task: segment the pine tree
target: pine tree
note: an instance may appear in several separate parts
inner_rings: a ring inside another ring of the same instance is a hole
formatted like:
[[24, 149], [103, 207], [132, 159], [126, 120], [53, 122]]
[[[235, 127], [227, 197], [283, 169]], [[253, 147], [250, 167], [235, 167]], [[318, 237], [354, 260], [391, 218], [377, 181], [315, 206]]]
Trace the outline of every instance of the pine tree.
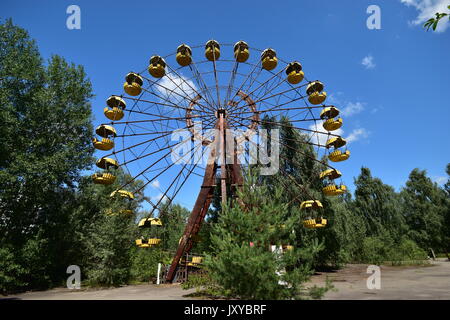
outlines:
[[[315, 254], [321, 249], [317, 243], [315, 248], [300, 248], [295, 238], [294, 225], [298, 223], [295, 218], [284, 218], [287, 207], [283, 200], [283, 191], [280, 187], [271, 192], [266, 185], [257, 185], [257, 176], [248, 176], [243, 189], [239, 191], [238, 195], [243, 202], [243, 207], [236, 202], [224, 207], [217, 224], [212, 227], [212, 233], [211, 237], [213, 252], [207, 256], [206, 265], [213, 280], [232, 296], [239, 297], [243, 299], [287, 299], [300, 297], [302, 284], [307, 280], [311, 273], [311, 264]], [[281, 246], [286, 245], [292, 245], [295, 249], [277, 254], [270, 251], [271, 245]]]

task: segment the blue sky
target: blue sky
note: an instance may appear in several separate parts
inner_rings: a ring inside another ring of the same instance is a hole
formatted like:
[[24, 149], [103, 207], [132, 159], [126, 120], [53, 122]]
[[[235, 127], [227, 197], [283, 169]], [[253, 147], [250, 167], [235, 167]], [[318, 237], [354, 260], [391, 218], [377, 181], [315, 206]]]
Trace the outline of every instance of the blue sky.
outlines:
[[[413, 168], [426, 169], [430, 177], [442, 183], [446, 177], [445, 166], [450, 160], [449, 127], [450, 65], [450, 37], [449, 22], [444, 22], [438, 32], [426, 32], [420, 25], [437, 8], [445, 8], [446, 1], [435, 0], [305, 1], [136, 1], [131, 2], [95, 1], [17, 1], [3, 0], [0, 5], [0, 19], [13, 18], [14, 23], [24, 27], [37, 42], [43, 57], [59, 54], [71, 62], [83, 65], [93, 85], [95, 97], [92, 101], [96, 125], [105, 121], [102, 113], [105, 99], [112, 94], [121, 94], [124, 75], [131, 70], [141, 70], [146, 67], [149, 57], [156, 53], [164, 55], [174, 52], [179, 44], [201, 45], [213, 38], [224, 44], [244, 40], [252, 47], [263, 49], [267, 47], [275, 48], [279, 56], [286, 61], [300, 60], [306, 74], [325, 83], [330, 100], [344, 112], [343, 137], [350, 137], [351, 159], [335, 166], [344, 173], [343, 180], [353, 191], [353, 177], [357, 176], [362, 165], [369, 167], [374, 175], [399, 190]], [[69, 30], [66, 26], [67, 6], [77, 4], [81, 10], [81, 30]], [[365, 24], [369, 15], [365, 12], [369, 5], [378, 5], [381, 10], [381, 30], [369, 30]], [[187, 187], [189, 192], [180, 193], [180, 202], [188, 206], [192, 205], [198, 188]]]

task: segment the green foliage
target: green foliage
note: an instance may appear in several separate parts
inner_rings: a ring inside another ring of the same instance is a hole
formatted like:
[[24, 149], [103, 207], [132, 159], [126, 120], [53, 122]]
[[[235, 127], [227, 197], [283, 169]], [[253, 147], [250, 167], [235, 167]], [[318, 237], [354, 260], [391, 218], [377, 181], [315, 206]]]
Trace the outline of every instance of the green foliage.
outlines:
[[437, 251], [446, 249], [445, 236], [446, 227], [445, 224], [445, 215], [448, 214], [449, 200], [445, 192], [434, 183], [426, 176], [426, 172], [415, 168], [410, 174], [405, 186], [400, 193], [402, 203], [401, 207], [409, 229], [408, 236], [413, 240], [423, 249], [428, 251], [430, 247]]
[[4, 248], [0, 248], [0, 293], [4, 294], [8, 292], [12, 292], [20, 288], [25, 287], [26, 283], [22, 280], [26, 270], [23, 266], [16, 261], [17, 258], [14, 253], [13, 249], [6, 247], [2, 247]]
[[130, 253], [133, 242], [130, 226], [130, 221], [129, 217], [122, 215], [102, 215], [99, 219], [90, 229], [85, 240], [85, 243], [89, 257], [86, 273], [91, 284], [96, 285], [116, 286], [127, 283], [129, 277]]
[[398, 238], [406, 233], [406, 226], [402, 215], [399, 196], [392, 187], [383, 183], [379, 178], [374, 178], [368, 168], [363, 167], [360, 174], [355, 180], [356, 189], [355, 192], [355, 200], [352, 206], [358, 215], [364, 217], [366, 223], [367, 235], [372, 236], [378, 235], [387, 231], [390, 235], [395, 234]]
[[[213, 226], [211, 237], [213, 252], [206, 257], [205, 265], [210, 273], [212, 280], [233, 296], [245, 299], [276, 299], [299, 298], [301, 284], [307, 280], [311, 274], [310, 266], [316, 252], [312, 252], [306, 248], [302, 250], [294, 249], [283, 254], [270, 252], [270, 245], [285, 245], [289, 243], [295, 246], [295, 236], [292, 232], [295, 222], [293, 218], [285, 219], [284, 214], [287, 210], [287, 205], [282, 202], [283, 189], [277, 188], [272, 192], [264, 185], [256, 185], [257, 179], [253, 176], [248, 176], [242, 190], [237, 193], [243, 203], [243, 207], [234, 202], [234, 206], [228, 205], [224, 207], [217, 224]], [[254, 245], [250, 246], [251, 241]]]
[[369, 237], [365, 239], [364, 238], [362, 251], [363, 253], [362, 260], [367, 263], [380, 265], [388, 261], [395, 265], [397, 264], [401, 264], [406, 261], [421, 261], [425, 260], [427, 256], [425, 251], [418, 247], [415, 242], [407, 238], [402, 238], [397, 244], [386, 234], [385, 236]]
[[137, 248], [133, 248], [131, 255], [131, 261], [130, 274], [131, 278], [135, 281], [142, 282], [148, 282], [153, 281], [157, 278], [158, 263], [167, 264], [172, 257], [169, 253], [165, 252], [160, 248], [139, 248], [135, 247]]
[[69, 64], [61, 57], [55, 55], [44, 65], [35, 42], [30, 39], [26, 31], [14, 25], [10, 19], [0, 26], [0, 124], [0, 213], [0, 246], [13, 248], [15, 262], [7, 270], [19, 265], [25, 271], [9, 276], [16, 278], [7, 282], [34, 288], [46, 287], [66, 277], [65, 270], [70, 263], [71, 229], [68, 224], [74, 205], [75, 188], [81, 176], [81, 171], [89, 167], [92, 161], [92, 149], [90, 142], [92, 132], [90, 99], [92, 95], [91, 85], [82, 67]]
[[[435, 31], [440, 20], [445, 17], [448, 16], [450, 21], [450, 17], [448, 13], [435, 13], [435, 18], [431, 18], [426, 21], [423, 26], [428, 32], [430, 28], [432, 28], [434, 32]], [[450, 4], [447, 8], [450, 10]]]
[[193, 288], [197, 289], [194, 296], [208, 296], [214, 298], [230, 297], [232, 294], [229, 290], [224, 289], [215, 282], [214, 282], [209, 274], [204, 272], [196, 273], [189, 275], [188, 281], [181, 284], [181, 287], [185, 290]]
[[161, 233], [163, 241], [162, 246], [163, 250], [170, 250], [174, 251], [178, 248], [179, 241], [184, 231], [184, 229], [190, 214], [190, 211], [178, 204], [162, 204], [159, 217], [163, 224]]
[[312, 299], [316, 299], [317, 300], [322, 298], [326, 292], [332, 290], [332, 291], [336, 291], [334, 285], [332, 285], [332, 281], [327, 277], [325, 287], [319, 287], [316, 285], [315, 285], [308, 290], [309, 295]]

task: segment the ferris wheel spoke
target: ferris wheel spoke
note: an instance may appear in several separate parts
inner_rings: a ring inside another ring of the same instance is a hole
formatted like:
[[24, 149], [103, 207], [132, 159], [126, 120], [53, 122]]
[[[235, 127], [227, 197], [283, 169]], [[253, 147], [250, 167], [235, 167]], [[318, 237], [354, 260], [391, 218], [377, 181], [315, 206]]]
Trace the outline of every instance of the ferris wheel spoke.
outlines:
[[127, 124], [143, 123], [154, 122], [162, 121], [175, 120], [183, 120], [186, 118], [184, 117], [166, 117], [168, 118], [156, 119], [137, 120], [129, 121], [125, 121], [119, 122], [121, 121], [114, 121], [100, 124], [103, 125], [108, 125]]
[[219, 89], [219, 85], [218, 81], [217, 72], [216, 63], [215, 50], [213, 50], [213, 59], [212, 63], [213, 65], [214, 75], [216, 87], [217, 101], [217, 107], [220, 108], [221, 106], [220, 96]]
[[236, 60], [233, 67], [228, 86], [225, 100], [225, 104], [227, 104], [227, 101], [229, 101], [232, 90], [234, 86], [234, 82], [236, 77], [238, 68], [239, 66], [239, 62]]
[[[281, 92], [276, 93], [271, 95], [267, 97], [262, 97], [252, 102], [256, 103], [255, 104], [278, 96], [286, 93], [303, 87], [307, 85], [306, 84], [302, 84], [302, 85], [296, 87], [290, 88]], [[302, 95], [298, 98], [295, 99], [297, 100], [304, 99], [307, 97]], [[246, 105], [239, 107], [239, 109], [242, 109], [251, 105], [247, 104], [244, 104]], [[295, 100], [293, 98], [291, 102]]]
[[[123, 98], [133, 100], [139, 102], [143, 102], [147, 103], [152, 104], [169, 107], [179, 109], [185, 110], [185, 111], [189, 109], [190, 108], [180, 106], [175, 104], [170, 101], [168, 101], [170, 103], [165, 103], [148, 100], [129, 97], [124, 96]], [[166, 101], [168, 100], [158, 95], [157, 97], [164, 101], [168, 102]], [[151, 94], [156, 95], [156, 94], [150, 92]]]
[[201, 74], [198, 70], [197, 65], [194, 60], [192, 58], [192, 62], [189, 66], [191, 72], [194, 76], [198, 85], [202, 88], [205, 93], [205, 101], [207, 101], [209, 105], [213, 105], [214, 99], [211, 94]]
[[[185, 78], [176, 72], [176, 70], [175, 70], [168, 65], [168, 68], [180, 79], [193, 90], [196, 94], [201, 96], [199, 92], [192, 86], [189, 83]], [[214, 111], [214, 107], [208, 102], [210, 101], [205, 100], [209, 107], [208, 109], [212, 111]], [[169, 77], [170, 80], [176, 85], [177, 85], [171, 77]], [[179, 87], [178, 85], [177, 87]], [[205, 107], [207, 107], [206, 105]]]
[[258, 68], [259, 64], [260, 63], [253, 65], [253, 69], [247, 74], [245, 78], [241, 84], [239, 88], [235, 93], [235, 94], [230, 100], [234, 101], [234, 99], [237, 95], [238, 97], [238, 92], [241, 91], [246, 82], [253, 72]]
[[[259, 83], [259, 86], [252, 91], [246, 94], [249, 96], [253, 95], [254, 92], [263, 86], [268, 83], [275, 77], [279, 75], [284, 69], [283, 69], [278, 72], [278, 73], [271, 75], [273, 76], [269, 78], [263, 82]], [[242, 85], [236, 93], [237, 94], [233, 97], [233, 101], [236, 96], [237, 96], [239, 91], [242, 91], [243, 85]], [[257, 77], [256, 75], [252, 81], [251, 85], [248, 87], [251, 88]], [[263, 68], [259, 68], [259, 71], [257, 75], [258, 75], [261, 73], [262, 69]], [[230, 109], [230, 112], [234, 110], [232, 109]], [[256, 65], [255, 66], [256, 68]]]
[[[336, 137], [340, 137], [340, 136], [335, 134], [314, 130], [303, 128], [288, 125], [278, 122], [269, 121], [263, 120], [253, 120], [251, 121], [257, 122], [261, 124], [273, 124], [277, 126], [287, 127], [296, 129], [304, 131], [317, 133], [324, 134], [325, 134]], [[237, 117], [236, 115], [236, 118], [241, 119], [246, 119], [248, 118]]]
[[175, 147], [185, 142], [190, 140], [190, 138], [171, 145], [166, 146], [155, 151], [153, 151], [144, 155], [142, 155], [136, 158], [134, 158], [123, 163], [119, 164], [119, 166], [127, 165], [128, 164], [133, 162], [144, 158], [158, 153], [165, 150]]
[[[175, 94], [179, 96], [185, 100], [181, 100], [185, 102], [186, 102], [186, 98], [190, 100], [187, 101], [192, 101], [193, 98], [186, 97], [179, 94], [173, 90], [170, 89], [165, 87], [166, 86], [159, 85], [164, 88], [165, 88], [169, 91], [171, 91]], [[161, 99], [167, 102], [173, 104], [171, 105], [179, 107], [168, 98], [164, 98], [160, 96], [153, 92], [147, 91]], [[200, 103], [196, 102], [196, 106], [197, 105], [206, 113], [211, 113], [211, 110], [206, 109], [205, 105], [204, 105]], [[189, 110], [188, 109], [188, 108], [183, 107], [183, 109]]]
[[[192, 167], [192, 164], [190, 169], [189, 167], [189, 170], [186, 176], [182, 175], [185, 177], [180, 185], [175, 187], [175, 190], [170, 199], [169, 197], [169, 201], [168, 204], [170, 205], [173, 201], [181, 189], [188, 180], [190, 175], [192, 174], [196, 174], [194, 171], [196, 168], [200, 160], [200, 158]], [[203, 177], [200, 175], [199, 175], [199, 176]]]
[[[158, 177], [168, 170], [176, 164], [176, 162], [172, 162], [169, 166], [166, 167], [159, 173], [153, 178], [152, 178], [150, 182], [145, 183], [142, 187], [137, 190], [140, 191], [146, 187], [147, 185], [153, 181]], [[199, 144], [198, 145], [193, 147], [190, 152], [189, 154], [192, 154], [192, 151], [196, 150], [203, 145]], [[187, 153], [186, 154], [182, 156], [179, 160], [185, 157]], [[169, 154], [173, 151], [169, 151], [169, 153], [167, 154]], [[136, 176], [132, 179], [134, 179], [138, 176]], [[186, 165], [188, 162], [189, 161], [186, 161]], [[146, 170], [142, 171], [145, 172], [145, 171]], [[129, 181], [128, 184], [130, 183]], [[162, 159], [161, 157], [160, 159]]]

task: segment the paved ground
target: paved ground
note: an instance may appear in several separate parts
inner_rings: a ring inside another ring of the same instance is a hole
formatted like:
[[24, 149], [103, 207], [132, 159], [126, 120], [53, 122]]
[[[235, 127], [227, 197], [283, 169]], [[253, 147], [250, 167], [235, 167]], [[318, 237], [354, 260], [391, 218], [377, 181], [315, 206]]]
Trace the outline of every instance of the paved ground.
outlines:
[[159, 286], [152, 284], [143, 284], [141, 285], [132, 285], [111, 289], [106, 289], [72, 290], [65, 288], [60, 288], [44, 291], [30, 292], [13, 296], [9, 296], [5, 298], [29, 300], [179, 300], [190, 299], [183, 296], [196, 291], [195, 289], [189, 290], [183, 290], [179, 284], [164, 284]]
[[[367, 290], [366, 280], [371, 275], [366, 273], [368, 265], [348, 265], [344, 268], [335, 272], [329, 272], [319, 273], [312, 278], [309, 286], [315, 285], [322, 286], [327, 276], [332, 280], [334, 285], [338, 291], [325, 293], [324, 299], [355, 299], [359, 300], [372, 299], [450, 299], [450, 262], [440, 259], [429, 266], [423, 267], [403, 267], [381, 266], [381, 289]], [[5, 298], [32, 300], [77, 300], [81, 299], [90, 300], [106, 299], [113, 300], [170, 300], [191, 299], [184, 296], [196, 290], [182, 290], [179, 284], [157, 286], [149, 283], [149, 285], [133, 285], [111, 289], [96, 290], [92, 289], [86, 290], [72, 290], [61, 288], [39, 292], [31, 292]]]
[[367, 289], [367, 278], [372, 275], [367, 273], [367, 265], [348, 265], [344, 268], [333, 273], [322, 273], [313, 277], [312, 284], [323, 285], [327, 276], [332, 280], [337, 291], [330, 291], [326, 293], [323, 299], [334, 300], [372, 300], [381, 299], [385, 300], [414, 299], [430, 299], [434, 300], [441, 299], [450, 300], [450, 262], [446, 259], [439, 259], [439, 261], [432, 262], [431, 266], [419, 267], [403, 267], [381, 266], [381, 289]]

